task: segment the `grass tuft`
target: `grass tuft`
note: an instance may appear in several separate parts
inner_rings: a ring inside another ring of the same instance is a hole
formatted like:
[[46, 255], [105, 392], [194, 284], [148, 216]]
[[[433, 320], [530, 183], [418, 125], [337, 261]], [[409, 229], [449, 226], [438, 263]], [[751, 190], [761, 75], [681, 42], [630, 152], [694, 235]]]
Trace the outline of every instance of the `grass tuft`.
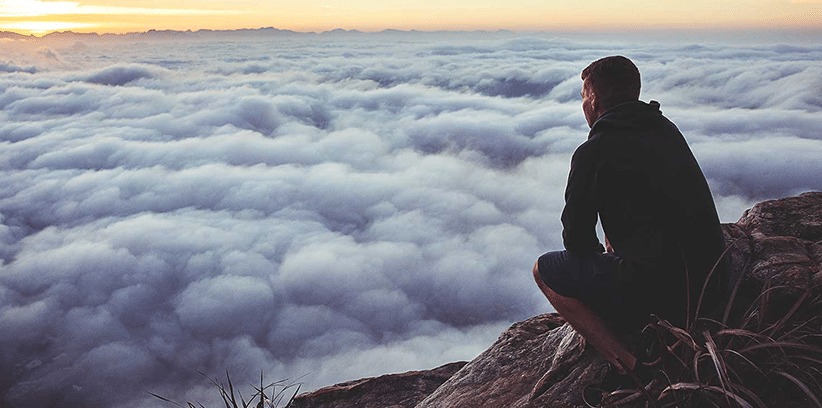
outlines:
[[[265, 385], [263, 373], [260, 374], [260, 386], [250, 385], [255, 392], [248, 401], [245, 401], [239, 390], [235, 390], [228, 371], [226, 371], [226, 377], [227, 385], [222, 384], [216, 378], [212, 378], [198, 370], [197, 372], [207, 378], [217, 389], [225, 405], [225, 408], [279, 408], [285, 400], [285, 404], [281, 408], [289, 408], [299, 392], [301, 385], [297, 383], [293, 383], [286, 379], [270, 383]], [[200, 403], [194, 404], [188, 401], [185, 406], [177, 402], [153, 393], [149, 392], [149, 394], [161, 400], [172, 404], [176, 406], [187, 408], [206, 408]], [[252, 405], [256, 399], [257, 405]]]
[[[654, 379], [644, 384], [637, 382], [636, 389], [617, 391], [605, 397], [602, 407], [620, 407], [701, 408], [706, 407], [729, 408], [743, 408], [822, 407], [822, 296], [818, 287], [811, 288], [800, 294], [793, 288], [766, 283], [759, 294], [748, 307], [736, 308], [733, 304], [739, 298], [741, 278], [731, 289], [730, 296], [718, 320], [708, 316], [698, 316], [686, 324], [686, 328], [677, 327], [659, 317], [646, 328], [656, 343], [661, 355], [649, 364], [655, 373]], [[703, 286], [697, 309], [703, 306], [700, 301], [707, 286]]]

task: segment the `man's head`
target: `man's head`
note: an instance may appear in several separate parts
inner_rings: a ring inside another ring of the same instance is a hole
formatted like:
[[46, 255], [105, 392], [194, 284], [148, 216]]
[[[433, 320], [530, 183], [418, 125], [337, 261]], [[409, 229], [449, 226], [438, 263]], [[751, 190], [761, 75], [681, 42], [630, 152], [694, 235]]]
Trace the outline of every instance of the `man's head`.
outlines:
[[582, 71], [581, 77], [584, 82], [582, 93], [583, 103], [582, 107], [589, 125], [592, 126], [595, 120], [603, 113], [612, 107], [625, 102], [638, 100], [640, 92], [640, 75], [638, 70], [631, 60], [622, 56], [613, 56], [603, 58], [592, 63]]

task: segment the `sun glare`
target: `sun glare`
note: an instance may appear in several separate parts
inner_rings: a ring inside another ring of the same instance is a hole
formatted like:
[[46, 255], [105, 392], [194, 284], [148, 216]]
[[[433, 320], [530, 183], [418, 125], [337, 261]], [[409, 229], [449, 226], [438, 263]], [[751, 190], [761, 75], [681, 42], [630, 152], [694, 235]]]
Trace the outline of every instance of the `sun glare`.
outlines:
[[[118, 4], [94, 5], [84, 1], [5, 0], [0, 2], [0, 29], [13, 31], [26, 34], [44, 34], [52, 31], [69, 30], [89, 31], [105, 28], [104, 32], [118, 32], [128, 30], [146, 30], [154, 28], [170, 28], [181, 29], [180, 25], [187, 25], [189, 29], [205, 28], [220, 25], [221, 21], [236, 19], [248, 12], [224, 5], [226, 9], [204, 9], [181, 7], [172, 1], [167, 4], [168, 8], [140, 7], [146, 3], [122, 2]], [[172, 27], [162, 27], [170, 19], [178, 19]], [[179, 17], [191, 17], [183, 20]]]
[[46, 2], [35, 0], [7, 0], [0, 3], [0, 17], [32, 17], [59, 14], [69, 14], [78, 8], [77, 2], [58, 1], [50, 2]]
[[19, 31], [21, 31], [32, 34], [41, 34], [54, 31], [80, 29], [97, 27], [97, 24], [50, 21], [38, 21], [34, 22], [28, 22], [6, 23], [0, 24], [0, 29]]
[[36, 0], [9, 0], [0, 4], [0, 17], [32, 17], [54, 15], [126, 15], [130, 14], [135, 15], [157, 16], [170, 15], [213, 15], [242, 14], [232, 10], [210, 10], [183, 8], [151, 8], [137, 7], [103, 6], [83, 5], [77, 2], [60, 1], [48, 2]]

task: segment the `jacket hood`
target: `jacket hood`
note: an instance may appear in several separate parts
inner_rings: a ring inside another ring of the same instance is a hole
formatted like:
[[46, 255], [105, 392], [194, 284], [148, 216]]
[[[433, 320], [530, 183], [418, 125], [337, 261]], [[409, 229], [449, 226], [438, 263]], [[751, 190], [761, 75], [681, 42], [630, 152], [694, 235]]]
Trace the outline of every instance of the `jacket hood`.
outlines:
[[660, 109], [660, 104], [656, 101], [651, 101], [647, 103], [640, 101], [621, 103], [620, 104], [608, 110], [597, 119], [592, 126], [588, 137], [607, 129], [622, 129], [626, 130], [647, 128], [649, 122], [658, 120], [662, 113]]

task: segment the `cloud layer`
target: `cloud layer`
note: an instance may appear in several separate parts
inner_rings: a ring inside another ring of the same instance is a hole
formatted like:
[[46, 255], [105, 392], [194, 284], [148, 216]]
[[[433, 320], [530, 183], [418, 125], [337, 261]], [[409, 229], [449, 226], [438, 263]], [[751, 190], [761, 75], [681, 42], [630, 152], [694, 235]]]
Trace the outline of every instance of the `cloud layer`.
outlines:
[[223, 42], [82, 42], [36, 45], [6, 41], [0, 65], [0, 259], [0, 395], [10, 407], [83, 406], [158, 406], [147, 390], [177, 400], [208, 402], [215, 394], [196, 370], [217, 376], [228, 368], [238, 384], [252, 381], [262, 370], [268, 379], [299, 378], [304, 390], [365, 376], [423, 368], [478, 355], [511, 323], [550, 309], [529, 278], [531, 264], [544, 251], [561, 248], [559, 217], [570, 155], [588, 132], [579, 104], [579, 71], [594, 59], [617, 52], [633, 58], [644, 75], [643, 99], [660, 100], [664, 112], [683, 130], [710, 181], [723, 221], [732, 223], [752, 202], [822, 188], [822, 114], [822, 46], [668, 44], [506, 36], [426, 36], [322, 36]]

